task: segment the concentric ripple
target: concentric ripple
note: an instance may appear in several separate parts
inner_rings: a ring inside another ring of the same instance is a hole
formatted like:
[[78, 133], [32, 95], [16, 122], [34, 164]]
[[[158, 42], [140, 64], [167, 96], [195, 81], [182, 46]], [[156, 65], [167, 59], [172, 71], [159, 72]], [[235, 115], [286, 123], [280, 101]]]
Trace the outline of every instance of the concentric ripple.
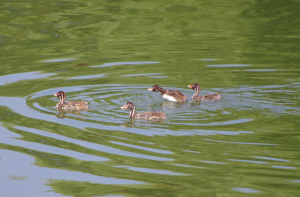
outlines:
[[[253, 133], [250, 131], [233, 131], [219, 130], [220, 126], [226, 126], [251, 122], [253, 118], [240, 115], [239, 111], [244, 110], [256, 110], [267, 109], [271, 111], [293, 110], [300, 111], [300, 108], [290, 107], [286, 107], [264, 101], [264, 93], [263, 89], [269, 88], [274, 89], [274, 87], [264, 87], [250, 88], [242, 87], [234, 89], [218, 90], [223, 96], [222, 101], [212, 102], [201, 102], [193, 101], [190, 97], [194, 92], [188, 89], [176, 88], [189, 97], [187, 103], [176, 103], [164, 100], [159, 93], [150, 92], [146, 90], [152, 85], [132, 85], [113, 84], [109, 85], [102, 85], [80, 86], [53, 88], [34, 93], [29, 98], [29, 106], [38, 113], [33, 118], [42, 118], [39, 114], [51, 113], [64, 120], [55, 119], [52, 121], [71, 126], [72, 125], [80, 129], [87, 128], [99, 128], [107, 130], [116, 130], [147, 135], [211, 135], [215, 134], [232, 135], [236, 135], [240, 133]], [[71, 101], [78, 100], [84, 100], [89, 103], [90, 109], [86, 112], [67, 113], [59, 114], [55, 107], [58, 99], [51, 95], [61, 89], [67, 93], [67, 100]], [[120, 107], [129, 101], [134, 102], [138, 112], [151, 111], [164, 111], [167, 115], [168, 119], [164, 121], [153, 122], [153, 121], [140, 120], [130, 121], [128, 117], [129, 111], [120, 109]], [[214, 92], [212, 91], [208, 92], [204, 90], [202, 94]], [[42, 101], [48, 100], [45, 105]], [[165, 87], [169, 89], [174, 87]], [[147, 129], [147, 132], [142, 131]]]
[[[35, 93], [29, 97], [32, 109], [41, 113], [52, 113], [66, 120], [54, 120], [66, 125], [81, 125], [77, 128], [98, 128], [110, 130], [119, 130], [127, 132], [137, 133], [147, 135], [203, 135], [216, 134], [235, 135], [239, 133], [250, 133], [247, 131], [239, 131], [237, 132], [212, 130], [210, 129], [206, 130], [205, 126], [217, 126], [241, 123], [251, 121], [252, 119], [239, 118], [232, 120], [228, 120], [223, 118], [226, 105], [227, 101], [211, 102], [206, 102], [202, 103], [196, 102], [189, 98], [186, 103], [176, 103], [164, 100], [159, 93], [150, 92], [146, 90], [152, 85], [130, 85], [112, 84], [110, 85], [104, 85], [82, 86], [53, 88]], [[54, 106], [55, 106], [59, 99], [51, 95], [60, 90], [67, 92], [67, 100], [71, 101], [78, 100], [84, 100], [89, 103], [90, 109], [86, 112], [67, 113], [59, 114]], [[120, 107], [129, 101], [134, 102], [138, 112], [151, 111], [163, 111], [167, 114], [168, 120], [156, 122], [143, 120], [130, 121], [128, 117], [129, 111], [120, 109]], [[177, 89], [190, 97], [194, 93], [190, 89]], [[219, 116], [219, 122], [212, 122], [206, 117]], [[184, 126], [185, 128], [173, 130], [179, 125]], [[48, 99], [47, 105], [41, 102]], [[34, 118], [39, 118], [38, 113]], [[146, 134], [142, 130], [147, 130]], [[200, 130], [199, 126], [203, 127]]]
[[[44, 89], [23, 97], [0, 97], [0, 104], [4, 112], [11, 120], [0, 125], [2, 132], [0, 142], [3, 146], [24, 151], [40, 160], [44, 158], [51, 158], [56, 166], [72, 166], [64, 176], [44, 176], [53, 179], [64, 179], [78, 174], [83, 177], [73, 180], [80, 181], [88, 181], [102, 184], [106, 181], [117, 181], [121, 184], [148, 184], [144, 179], [140, 180], [135, 174], [145, 174], [149, 176], [188, 177], [195, 175], [190, 169], [207, 170], [214, 170], [219, 166], [231, 170], [232, 166], [239, 165], [260, 165], [273, 171], [280, 170], [292, 171], [298, 169], [288, 158], [255, 153], [243, 157], [236, 155], [236, 151], [247, 146], [254, 150], [260, 147], [279, 147], [277, 143], [249, 141], [245, 139], [208, 139], [212, 136], [234, 137], [253, 134], [260, 129], [249, 126], [260, 121], [256, 116], [263, 117], [270, 114], [278, 113], [285, 114], [299, 114], [300, 108], [293, 103], [297, 100], [288, 100], [287, 95], [295, 93], [295, 84], [280, 86], [281, 85], [250, 87], [244, 86], [219, 89], [203, 89], [202, 94], [218, 92], [222, 95], [223, 99], [216, 102], [199, 102], [191, 99], [194, 90], [186, 88], [181, 88], [170, 86], [162, 86], [167, 89], [176, 89], [187, 95], [188, 101], [184, 103], [176, 103], [164, 100], [159, 93], [151, 92], [146, 90], [154, 84], [137, 84], [133, 85], [117, 84], [105, 85], [83, 85]], [[86, 100], [90, 107], [88, 111], [68, 112], [58, 112], [55, 106], [59, 99], [52, 94], [62, 90], [66, 92], [68, 101]], [[130, 120], [128, 116], [129, 111], [119, 108], [129, 101], [134, 102], [138, 112], [151, 111], [164, 111], [168, 118], [162, 121]], [[98, 169], [87, 174], [81, 164], [75, 167], [78, 173], [68, 173], [77, 162], [90, 166], [90, 169]], [[78, 81], [99, 76], [105, 78], [105, 73], [87, 76], [66, 78], [71, 81]], [[39, 73], [30, 73], [34, 78], [51, 76], [51, 74], [37, 75]], [[218, 151], [215, 156], [206, 155], [207, 148], [212, 152]], [[268, 98], [271, 93], [276, 93], [276, 97], [272, 99]], [[145, 74], [137, 74], [130, 77], [148, 76]], [[159, 75], [163, 73], [150, 73], [149, 76]], [[215, 148], [219, 146], [225, 147], [224, 150]], [[118, 172], [127, 176], [118, 177]], [[110, 173], [105, 175], [101, 174], [106, 171]], [[33, 168], [39, 173], [39, 168]], [[187, 141], [181, 144], [182, 140]], [[238, 130], [235, 125], [239, 125]], [[21, 173], [22, 178], [25, 173]]]

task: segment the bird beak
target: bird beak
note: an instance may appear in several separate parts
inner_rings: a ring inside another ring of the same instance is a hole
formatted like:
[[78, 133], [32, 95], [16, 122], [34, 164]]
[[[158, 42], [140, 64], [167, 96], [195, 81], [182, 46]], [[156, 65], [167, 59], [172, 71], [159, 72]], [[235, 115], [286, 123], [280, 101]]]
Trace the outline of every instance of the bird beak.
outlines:
[[125, 105], [120, 108], [124, 109], [128, 109], [129, 108]]
[[151, 88], [149, 88], [148, 91], [153, 91], [153, 89]]
[[57, 97], [57, 94], [55, 94], [53, 95]]
[[188, 85], [189, 88], [192, 88], [192, 85]]

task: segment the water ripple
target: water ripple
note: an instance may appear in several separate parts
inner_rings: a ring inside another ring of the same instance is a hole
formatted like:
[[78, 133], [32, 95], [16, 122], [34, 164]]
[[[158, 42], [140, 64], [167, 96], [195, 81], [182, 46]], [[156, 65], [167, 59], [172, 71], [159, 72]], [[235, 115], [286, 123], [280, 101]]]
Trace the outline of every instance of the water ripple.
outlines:
[[296, 167], [284, 166], [270, 166], [274, 168], [285, 169], [298, 169]]
[[141, 154], [135, 153], [130, 152], [121, 150], [107, 146], [98, 144], [75, 139], [56, 134], [51, 133], [36, 129], [19, 126], [15, 126], [15, 128], [23, 130], [29, 132], [39, 135], [40, 135], [63, 141], [72, 143], [77, 144], [84, 147], [102, 152], [110, 153], [111, 154], [122, 155], [130, 157], [134, 157], [148, 159], [162, 161], [170, 161], [174, 159], [172, 159], [159, 157]]
[[205, 65], [208, 67], [247, 67], [252, 65], [237, 64], [221, 64], [219, 65]]
[[250, 160], [246, 160], [232, 159], [227, 159], [231, 161], [245, 162], [250, 163], [263, 164], [268, 164], [269, 162], [256, 161]]
[[156, 149], [152, 148], [143, 147], [141, 146], [133, 145], [125, 143], [113, 141], [109, 141], [112, 143], [128, 147], [139, 149], [152, 152], [163, 154], [173, 154], [173, 152], [169, 151]]
[[269, 160], [274, 161], [288, 162], [291, 162], [288, 160], [275, 158], [267, 157], [253, 156], [254, 158], [261, 159]]
[[32, 71], [34, 72], [30, 72], [20, 73], [12, 74], [1, 76], [0, 77], [0, 85], [4, 85], [15, 82], [23, 80], [31, 80], [35, 79], [46, 78], [50, 76], [57, 75], [54, 73], [41, 73], [41, 71]]
[[152, 64], [157, 64], [161, 62], [114, 62], [112, 63], [106, 63], [102, 65], [94, 66], [89, 66], [92, 67], [107, 67], [121, 65], [137, 65]]
[[56, 147], [37, 143], [24, 141], [22, 140], [14, 139], [17, 138], [21, 138], [22, 136], [16, 134], [10, 131], [1, 125], [0, 127], [2, 131], [0, 137], [0, 143], [5, 144], [16, 146], [38, 151], [60, 155], [62, 155], [75, 158], [86, 161], [107, 161], [108, 159], [102, 157], [90, 155], [83, 153], [78, 152], [76, 151], [68, 150], [61, 148]]
[[229, 164], [227, 163], [222, 162], [210, 161], [206, 161], [200, 160], [199, 162], [207, 163], [214, 164]]
[[[146, 183], [139, 181], [130, 180], [114, 178], [95, 175], [87, 173], [66, 170], [41, 167], [34, 165], [35, 159], [31, 156], [13, 151], [0, 149], [1, 160], [0, 165], [2, 170], [8, 174], [20, 177], [27, 177], [19, 183], [17, 192], [18, 190], [19, 192], [21, 184], [25, 188], [21, 190], [24, 195], [24, 191], [29, 191], [25, 194], [28, 195], [28, 192], [32, 192], [32, 189], [28, 190], [28, 184], [34, 182], [39, 185], [36, 189], [44, 185], [43, 189], [47, 188], [46, 184], [40, 184], [43, 182], [47, 182], [50, 180], [71, 180], [75, 181], [88, 182], [100, 184], [116, 184], [120, 185], [139, 184], [146, 184]], [[6, 187], [11, 184], [8, 178], [4, 176], [0, 176], [2, 192], [3, 195], [5, 192], [5, 187], [9, 188], [10, 192], [12, 191], [10, 187]], [[24, 196], [22, 195], [15, 195], [18, 196]], [[29, 195], [32, 196], [37, 196], [35, 195]]]
[[237, 191], [243, 193], [260, 193], [260, 191], [249, 188], [232, 188], [233, 191]]
[[64, 59], [56, 59], [44, 60], [44, 62], [49, 63], [61, 62], [70, 61], [76, 60], [76, 58], [66, 58]]
[[126, 168], [130, 170], [139, 172], [148, 173], [158, 174], [169, 175], [188, 175], [190, 174], [186, 174], [173, 172], [166, 170], [153, 169], [147, 168], [135, 167], [123, 165], [119, 166], [114, 166], [112, 167]]

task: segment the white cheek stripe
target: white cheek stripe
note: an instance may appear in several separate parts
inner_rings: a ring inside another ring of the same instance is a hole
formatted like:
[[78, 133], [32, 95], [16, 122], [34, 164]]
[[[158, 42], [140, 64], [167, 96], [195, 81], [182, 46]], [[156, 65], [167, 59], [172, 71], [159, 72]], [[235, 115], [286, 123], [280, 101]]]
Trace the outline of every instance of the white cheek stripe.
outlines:
[[174, 97], [164, 94], [161, 96], [165, 99], [169, 100], [170, 101], [177, 102], [177, 101]]

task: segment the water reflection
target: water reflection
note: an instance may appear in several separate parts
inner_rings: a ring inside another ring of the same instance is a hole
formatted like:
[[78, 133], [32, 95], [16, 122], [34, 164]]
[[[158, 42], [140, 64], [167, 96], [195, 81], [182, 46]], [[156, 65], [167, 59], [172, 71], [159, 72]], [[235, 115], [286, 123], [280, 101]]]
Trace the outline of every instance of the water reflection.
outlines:
[[288, 160], [275, 158], [267, 157], [253, 156], [254, 158], [268, 160], [275, 161], [288, 162], [290, 161]]
[[151, 173], [155, 174], [168, 175], [188, 175], [190, 174], [186, 174], [173, 172], [166, 170], [151, 169], [147, 168], [134, 167], [130, 166], [112, 166], [115, 167], [122, 168], [126, 168], [130, 170], [144, 173]]
[[44, 62], [49, 63], [63, 62], [68, 61], [73, 61], [77, 59], [75, 58], [67, 58], [63, 59], [58, 59], [44, 60]]
[[145, 74], [137, 74], [123, 75], [119, 75], [122, 77], [137, 77], [144, 76], [159, 75], [163, 73], [147, 73]]
[[205, 65], [208, 67], [221, 67], [219, 68], [226, 67], [224, 68], [228, 67], [226, 68], [231, 67], [248, 67], [252, 65], [235, 64], [222, 64], [220, 65]]
[[[265, 109], [277, 111], [291, 109], [298, 111], [300, 108], [293, 107], [279, 106], [276, 104], [267, 103], [263, 100], [259, 99], [263, 89], [269, 89], [284, 88], [287, 86], [268, 86], [252, 87], [248, 89], [245, 87], [223, 90], [227, 92], [226, 99], [215, 103], [200, 102], [199, 105], [190, 100], [186, 103], [176, 103], [167, 101], [163, 101], [160, 95], [147, 93], [147, 85], [134, 86], [130, 85], [110, 84], [112, 85], [97, 85], [83, 86], [63, 87], [61, 88], [67, 91], [69, 100], [87, 100], [90, 106], [90, 110], [86, 112], [71, 112], [63, 111], [56, 115], [64, 121], [58, 121], [46, 113], [56, 114], [53, 109], [56, 101], [53, 97], [49, 99], [49, 95], [56, 91], [58, 88], [52, 88], [33, 93], [30, 97], [32, 104], [30, 109], [22, 98], [12, 98], [0, 97], [1, 104], [10, 108], [19, 114], [24, 115], [29, 118], [33, 118], [57, 123], [81, 129], [88, 128], [99, 128], [107, 130], [118, 130], [130, 133], [135, 133], [145, 135], [210, 135], [217, 134], [228, 135], [249, 134], [253, 131], [233, 131], [222, 129], [215, 130], [209, 129], [199, 129], [199, 125], [207, 127], [245, 124], [254, 120], [253, 118], [244, 118], [236, 119], [239, 114], [224, 111], [231, 111], [232, 103], [241, 110], [251, 110], [255, 108], [258, 110]], [[169, 118], [165, 121], [128, 121], [128, 115], [118, 108], [128, 100], [131, 100], [139, 105], [139, 111], [165, 111]], [[45, 106], [39, 101], [49, 100], [53, 102], [51, 105]], [[186, 128], [176, 129], [176, 125], [185, 125]], [[254, 92], [251, 94], [240, 94], [247, 90]], [[186, 94], [189, 89], [179, 89]], [[247, 102], [240, 102], [241, 99], [247, 99]], [[147, 129], [147, 132], [142, 131]], [[213, 119], [207, 117], [214, 117]]]
[[89, 66], [92, 67], [107, 67], [121, 65], [137, 65], [152, 64], [157, 64], [161, 62], [114, 62], [112, 63], [106, 63], [102, 65], [94, 66]]
[[298, 169], [296, 167], [284, 166], [270, 166], [273, 168], [286, 169]]
[[233, 159], [229, 159], [227, 160], [233, 161], [246, 162], [250, 163], [263, 164], [268, 164], [269, 162], [256, 161], [250, 160], [245, 160]]
[[202, 168], [202, 169], [206, 167], [201, 167], [193, 166], [182, 164], [174, 164], [174, 165], [182, 167], [186, 167], [197, 168]]
[[99, 74], [95, 75], [90, 75], [80, 76], [74, 77], [70, 77], [69, 80], [77, 80], [90, 79], [97, 78], [101, 78], [105, 77], [106, 74]]
[[[297, 1], [261, 1], [247, 2], [219, 1], [215, 4], [184, 1], [177, 5], [168, 5], [164, 2], [151, 3], [144, 1], [129, 4], [124, 1], [66, 1], [41, 3], [23, 2], [4, 2], [1, 13], [3, 30], [0, 40], [2, 53], [1, 57], [0, 96], [0, 166], [3, 170], [1, 194], [5, 196], [42, 196], [69, 196], [212, 196], [230, 193], [234, 195], [266, 195], [297, 196], [300, 177], [298, 171], [299, 159], [298, 155], [299, 117], [299, 35]], [[130, 100], [137, 104], [139, 111], [165, 111], [168, 117], [164, 122], [132, 121], [119, 107]], [[61, 89], [68, 92], [68, 100], [86, 100], [90, 107], [89, 111], [77, 112], [57, 112], [55, 105], [58, 101], [51, 95]], [[152, 94], [146, 90], [155, 83], [171, 89], [177, 88], [188, 97], [187, 102], [181, 105], [163, 100], [159, 94]], [[204, 93], [220, 92], [224, 99], [219, 102], [196, 102], [191, 99], [193, 92], [185, 86], [196, 82], [203, 84]]]
[[[66, 110], [58, 109], [58, 113], [55, 116], [62, 119], [64, 118], [68, 118], [82, 120], [87, 120], [84, 118], [82, 118], [82, 116], [81, 112], [77, 111]], [[78, 116], [72, 116], [68, 114], [73, 114], [78, 115]], [[77, 117], [79, 116], [80, 116], [81, 117]]]
[[227, 163], [221, 162], [211, 161], [198, 161], [200, 162], [212, 164], [229, 164]]
[[[51, 192], [52, 193], [46, 192], [52, 189], [48, 186], [47, 186], [50, 181], [57, 180], [71, 180], [83, 182], [89, 182], [99, 184], [115, 184], [119, 185], [140, 184], [147, 184], [140, 181], [127, 180], [101, 176], [97, 176], [92, 174], [72, 171], [60, 169], [54, 169], [42, 167], [35, 165], [36, 160], [31, 156], [13, 151], [7, 150], [0, 150], [1, 160], [0, 165], [1, 169], [11, 176], [0, 176], [1, 186], [1, 191], [2, 195], [7, 196], [24, 196], [24, 192], [26, 191], [26, 195], [34, 196], [38, 196], [42, 194], [44, 196], [61, 196]], [[11, 184], [18, 184], [18, 189], [11, 190]], [[35, 186], [39, 185], [39, 187]]]
[[248, 188], [234, 188], [231, 190], [236, 191], [243, 193], [260, 193], [260, 191], [254, 189]]
[[144, 147], [142, 146], [133, 145], [125, 143], [113, 141], [110, 141], [111, 143], [118, 144], [123, 146], [135, 148], [143, 150], [157, 153], [164, 154], [171, 154], [174, 153], [170, 151], [157, 149]]
[[[129, 157], [134, 157], [148, 159], [162, 161], [170, 161], [174, 159], [172, 159], [147, 155], [131, 152], [118, 149], [109, 146], [103, 145], [96, 143], [89, 142], [82, 140], [80, 140], [58, 134], [46, 132], [41, 130], [29, 128], [18, 126], [14, 128], [20, 129], [27, 132], [33, 133], [37, 135], [41, 135], [50, 138], [58, 140], [56, 141], [61, 141], [71, 143], [81, 146], [85, 148], [91, 149], [112, 154], [123, 155]], [[100, 159], [91, 155], [87, 155], [88, 159], [92, 159], [97, 158], [97, 162]], [[45, 145], [40, 145], [38, 150], [44, 149], [45, 148], [41, 148]], [[53, 147], [54, 151], [58, 148]], [[26, 146], [29, 148], [30, 146], [31, 145]], [[51, 148], [47, 146], [47, 149]], [[56, 151], [57, 154], [60, 151]], [[106, 158], [103, 160], [107, 160]], [[33, 149], [35, 149], [34, 146]], [[75, 157], [74, 154], [73, 157]]]
[[19, 73], [6, 75], [4, 76], [0, 76], [0, 86], [6, 85], [7, 84], [12, 83], [23, 80], [31, 80], [35, 79], [46, 78], [50, 76], [57, 75], [53, 73], [41, 73], [41, 71], [33, 71], [35, 72], [31, 72]]
[[245, 70], [243, 71], [252, 72], [269, 72], [278, 71], [275, 69], [247, 69], [249, 70]]
[[[2, 134], [0, 138], [0, 143], [19, 147], [25, 148], [29, 150], [33, 150], [40, 151], [45, 153], [49, 153], [59, 155], [75, 158], [85, 161], [106, 161], [109, 159], [101, 157], [89, 155], [89, 154], [82, 153], [75, 151], [65, 149], [53, 146], [50, 146], [46, 144], [30, 142], [22, 140], [22, 136], [14, 133], [15, 132], [10, 131], [1, 125], [0, 127], [2, 131]], [[29, 132], [33, 133], [37, 135], [41, 135], [39, 130], [37, 130], [29, 128], [19, 127], [15, 127], [16, 129], [20, 129], [23, 131]], [[42, 135], [47, 137], [47, 134]], [[38, 131], [39, 132], [34, 132], [34, 131]]]

